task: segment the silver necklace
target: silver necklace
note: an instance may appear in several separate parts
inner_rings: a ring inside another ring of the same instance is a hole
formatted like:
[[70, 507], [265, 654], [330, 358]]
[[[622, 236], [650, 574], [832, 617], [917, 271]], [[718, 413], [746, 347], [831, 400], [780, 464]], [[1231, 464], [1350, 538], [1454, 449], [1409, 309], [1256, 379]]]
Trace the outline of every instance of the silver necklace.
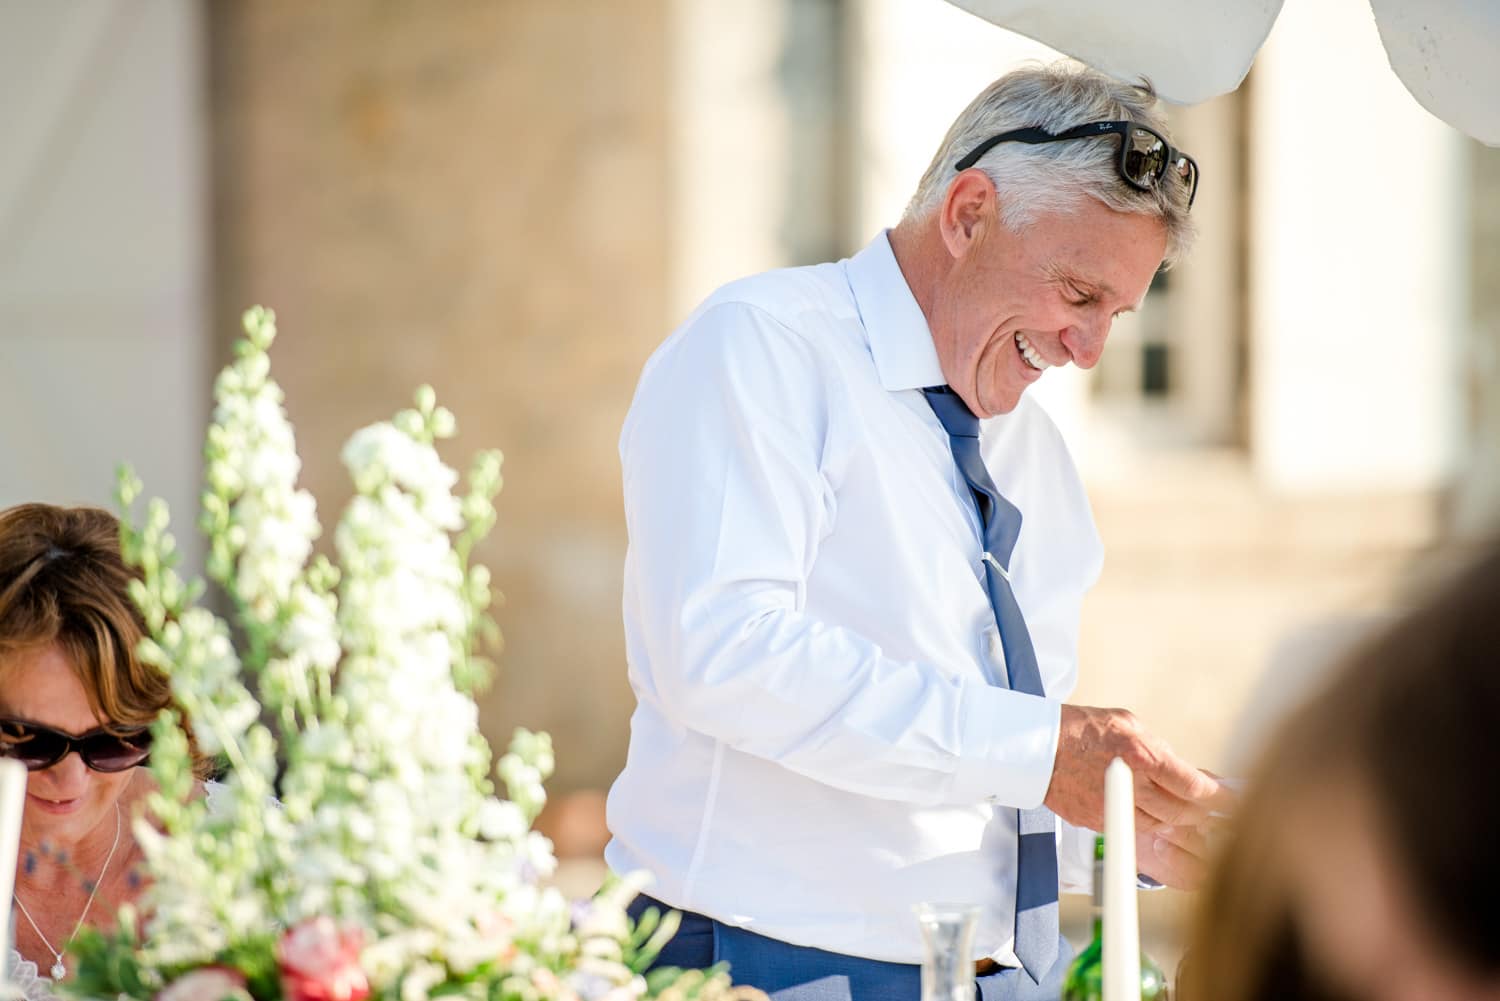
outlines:
[[66, 977], [67, 970], [63, 962], [64, 951], [82, 927], [91, 906], [107, 872], [119, 843], [121, 828], [121, 810], [116, 801], [116, 828], [113, 842], [98, 878], [94, 883], [82, 913], [68, 939], [64, 942], [62, 951], [54, 948], [44, 935], [19, 897], [18, 893], [13, 892], [13, 898], [42, 943], [55, 956], [55, 961], [49, 971], [52, 981], [60, 981]]

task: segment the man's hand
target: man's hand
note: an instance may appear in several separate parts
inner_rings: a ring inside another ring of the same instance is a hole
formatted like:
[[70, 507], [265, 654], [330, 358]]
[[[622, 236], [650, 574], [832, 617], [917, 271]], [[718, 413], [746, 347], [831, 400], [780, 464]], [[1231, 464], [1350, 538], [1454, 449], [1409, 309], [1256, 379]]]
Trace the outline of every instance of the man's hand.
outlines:
[[1192, 888], [1201, 880], [1212, 813], [1226, 812], [1233, 806], [1234, 794], [1213, 776], [1180, 760], [1162, 740], [1148, 733], [1129, 711], [1062, 705], [1059, 743], [1052, 778], [1044, 803], [1065, 821], [1086, 828], [1103, 831], [1105, 770], [1114, 757], [1122, 758], [1133, 770], [1137, 834], [1137, 865], [1141, 872], [1173, 887]]
[[1203, 832], [1194, 828], [1165, 828], [1153, 831], [1140, 829], [1140, 816], [1137, 812], [1136, 867], [1138, 872], [1173, 888], [1190, 890], [1198, 888], [1207, 873], [1208, 846]]

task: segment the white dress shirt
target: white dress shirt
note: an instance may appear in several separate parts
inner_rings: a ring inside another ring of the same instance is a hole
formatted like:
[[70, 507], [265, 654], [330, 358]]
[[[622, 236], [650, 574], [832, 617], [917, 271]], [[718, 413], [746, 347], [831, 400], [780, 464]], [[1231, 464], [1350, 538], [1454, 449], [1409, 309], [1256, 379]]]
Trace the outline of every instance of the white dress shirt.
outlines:
[[[630, 681], [637, 697], [627, 763], [609, 795], [607, 860], [614, 871], [648, 870], [659, 900], [785, 941], [873, 959], [919, 963], [922, 949], [912, 906], [922, 901], [967, 901], [982, 905], [975, 953], [1013, 966], [1015, 809], [1039, 805], [1050, 783], [1062, 702], [1075, 686], [1079, 604], [1101, 567], [1102, 550], [1081, 481], [1055, 425], [1027, 397], [1012, 413], [982, 422], [982, 454], [1000, 490], [1024, 515], [1010, 567], [1015, 594], [1027, 619], [1048, 698], [1005, 689], [1004, 656], [985, 584], [977, 509], [951, 455], [948, 436], [919, 389], [945, 382], [924, 317], [883, 234], [850, 260], [753, 276], [719, 289], [657, 350], [644, 369], [620, 442], [629, 546], [625, 567], [624, 614]], [[1089, 888], [1093, 837], [1060, 824], [1060, 868], [1065, 890]]]

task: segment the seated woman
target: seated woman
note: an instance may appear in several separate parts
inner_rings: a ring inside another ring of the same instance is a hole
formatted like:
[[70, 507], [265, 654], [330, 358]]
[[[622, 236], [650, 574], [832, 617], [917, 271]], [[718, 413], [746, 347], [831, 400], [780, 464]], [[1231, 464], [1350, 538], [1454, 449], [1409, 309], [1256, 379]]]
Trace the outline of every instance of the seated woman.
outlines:
[[133, 575], [121, 559], [116, 518], [103, 510], [28, 504], [0, 511], [0, 753], [22, 761], [29, 770], [14, 895], [15, 948], [8, 958], [10, 979], [32, 999], [47, 998], [51, 983], [68, 974], [67, 945], [85, 924], [109, 928], [120, 905], [138, 898], [143, 888], [136, 870], [142, 856], [131, 826], [152, 783], [144, 767], [150, 750], [149, 723], [172, 701], [167, 678], [134, 656], [145, 627], [126, 589]]
[[1298, 1001], [1302, 999], [1465, 1001], [1500, 998], [1500, 944], [1494, 907], [1500, 898], [1500, 802], [1495, 783], [1500, 766], [1500, 550], [1496, 550], [1413, 612], [1375, 636], [1343, 664], [1330, 685], [1283, 724], [1252, 776], [1227, 844], [1204, 890], [1178, 988], [1181, 1001]]

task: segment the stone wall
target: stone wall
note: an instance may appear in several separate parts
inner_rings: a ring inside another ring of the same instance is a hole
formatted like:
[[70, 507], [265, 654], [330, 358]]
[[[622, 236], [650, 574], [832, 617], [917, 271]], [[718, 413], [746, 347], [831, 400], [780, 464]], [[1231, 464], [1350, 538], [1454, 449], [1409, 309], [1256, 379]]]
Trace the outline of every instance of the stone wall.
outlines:
[[405, 406], [418, 382], [429, 382], [459, 417], [461, 434], [445, 454], [462, 469], [475, 449], [499, 446], [507, 454], [499, 526], [480, 554], [507, 598], [497, 614], [507, 640], [495, 685], [482, 703], [487, 734], [502, 743], [517, 723], [552, 730], [560, 748], [557, 790], [608, 784], [623, 757], [631, 702], [623, 665], [619, 596], [624, 540], [615, 439], [641, 364], [667, 330], [665, 0], [508, 0], [425, 5], [365, 0], [209, 4], [218, 349], [222, 353], [246, 304], [263, 303], [277, 310], [282, 335], [273, 354], [305, 461], [303, 476], [329, 525], [350, 495], [336, 452], [353, 429]]

